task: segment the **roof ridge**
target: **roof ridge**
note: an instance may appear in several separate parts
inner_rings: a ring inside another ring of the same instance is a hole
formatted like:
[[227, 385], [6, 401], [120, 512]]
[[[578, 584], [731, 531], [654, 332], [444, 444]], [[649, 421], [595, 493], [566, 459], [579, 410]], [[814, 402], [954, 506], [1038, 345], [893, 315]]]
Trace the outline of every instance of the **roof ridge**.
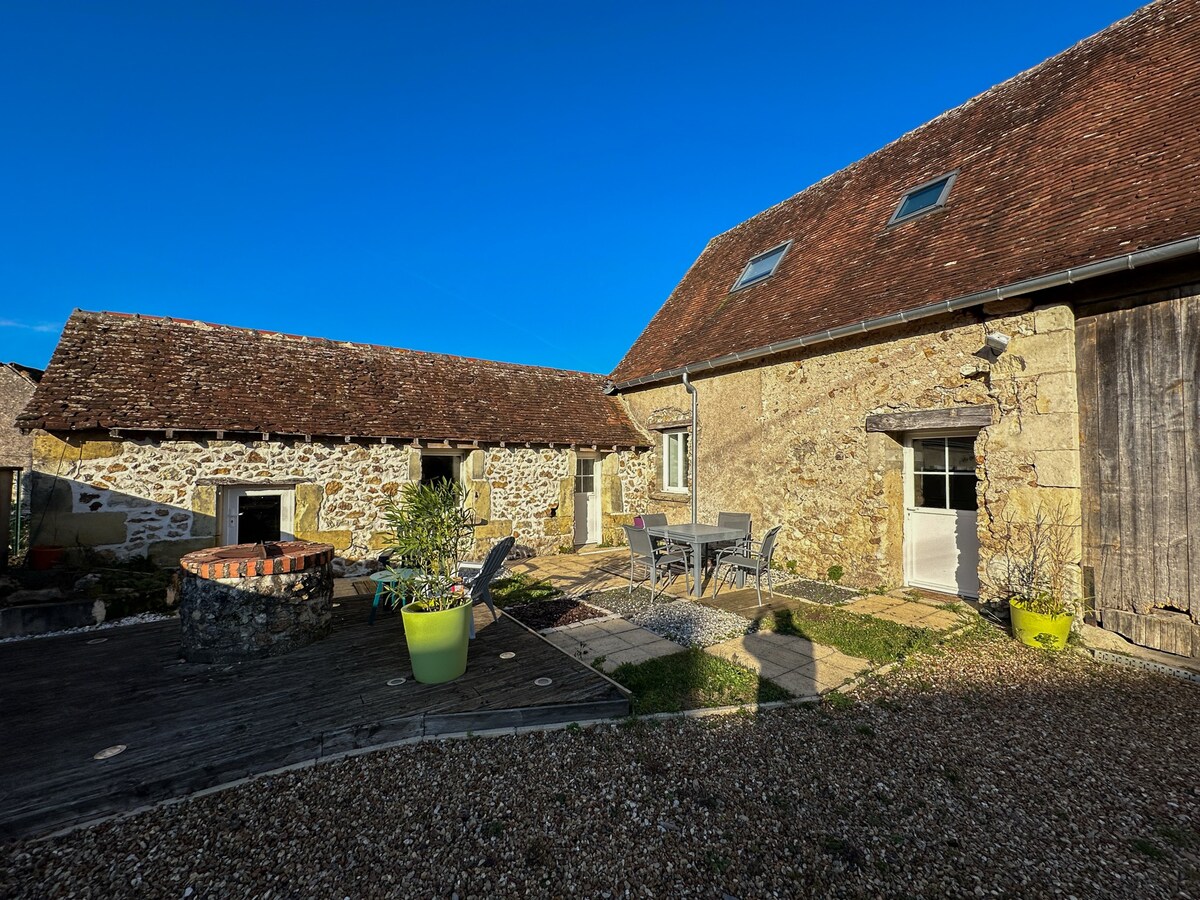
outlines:
[[268, 337], [335, 346], [363, 348], [427, 358], [437, 358], [451, 361], [455, 360], [523, 370], [539, 375], [558, 376], [575, 376], [579, 375], [603, 379], [604, 375], [599, 373], [530, 364], [508, 362], [460, 355], [418, 350], [388, 345], [343, 340], [264, 329], [210, 322], [202, 320], [150, 314], [121, 312], [108, 310], [94, 311], [76, 308], [69, 317], [84, 316], [95, 318], [107, 317], [162, 322], [186, 326], [257, 334]]

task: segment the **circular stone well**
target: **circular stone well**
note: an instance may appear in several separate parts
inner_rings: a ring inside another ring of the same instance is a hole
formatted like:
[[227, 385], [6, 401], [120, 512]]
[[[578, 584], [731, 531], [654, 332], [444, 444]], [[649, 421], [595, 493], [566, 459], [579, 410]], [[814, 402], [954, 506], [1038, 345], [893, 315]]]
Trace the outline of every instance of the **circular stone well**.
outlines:
[[330, 630], [333, 583], [331, 562], [334, 554], [333, 545], [301, 541], [226, 546], [193, 552], [181, 558], [182, 580], [180, 595], [181, 639], [183, 655], [189, 662], [222, 663], [280, 655], [325, 637]]

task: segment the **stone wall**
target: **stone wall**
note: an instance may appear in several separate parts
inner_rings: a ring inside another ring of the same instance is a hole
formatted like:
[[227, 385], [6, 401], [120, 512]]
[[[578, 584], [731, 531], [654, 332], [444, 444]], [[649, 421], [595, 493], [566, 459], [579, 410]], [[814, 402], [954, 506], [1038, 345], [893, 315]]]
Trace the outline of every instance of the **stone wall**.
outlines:
[[[227, 485], [287, 485], [295, 488], [295, 538], [334, 544], [341, 572], [347, 561], [369, 560], [385, 547], [387, 533], [382, 511], [387, 499], [398, 497], [405, 482], [420, 479], [420, 452], [409, 445], [291, 440], [249, 441], [196, 439], [112, 438], [102, 433], [59, 436], [38, 432], [34, 444], [35, 467], [33, 543], [101, 548], [120, 556], [144, 555], [168, 565], [187, 552], [217, 543], [220, 489]], [[469, 502], [489, 524], [477, 531], [477, 554], [484, 553], [494, 540], [509, 535], [542, 554], [572, 543], [575, 454], [566, 449], [493, 447], [462, 452], [460, 476], [470, 491]], [[644, 480], [638, 460], [644, 453], [623, 451], [604, 455], [602, 484], [606, 529], [624, 513], [627, 493], [641, 491]]]
[[[862, 587], [903, 583], [904, 485], [902, 435], [866, 432], [868, 415], [989, 404], [995, 407], [995, 425], [983, 428], [977, 440], [981, 594], [992, 596], [1003, 553], [1002, 524], [1008, 514], [1027, 521], [1040, 506], [1057, 505], [1072, 524], [1078, 560], [1079, 483], [1078, 416], [1074, 369], [1074, 317], [1068, 306], [1035, 310], [1019, 299], [993, 308], [986, 326], [974, 315], [960, 314], [792, 354], [763, 364], [693, 379], [699, 393], [698, 514], [701, 521], [714, 521], [719, 510], [751, 512], [757, 535], [773, 524], [782, 524], [777, 560], [791, 560], [800, 573], [821, 577], [835, 564], [845, 567], [846, 581]], [[691, 402], [679, 383], [631, 391], [623, 395], [634, 421], [646, 427], [677, 422]], [[647, 509], [667, 513], [671, 521], [686, 521], [690, 515], [690, 497], [661, 493], [660, 441], [648, 460]], [[1014, 336], [1009, 349], [997, 358], [984, 349], [984, 336], [991, 329]]]
[[36, 386], [32, 379], [16, 369], [0, 363], [0, 467], [17, 467], [28, 470], [31, 463], [32, 437], [21, 433], [14, 423], [32, 396]]

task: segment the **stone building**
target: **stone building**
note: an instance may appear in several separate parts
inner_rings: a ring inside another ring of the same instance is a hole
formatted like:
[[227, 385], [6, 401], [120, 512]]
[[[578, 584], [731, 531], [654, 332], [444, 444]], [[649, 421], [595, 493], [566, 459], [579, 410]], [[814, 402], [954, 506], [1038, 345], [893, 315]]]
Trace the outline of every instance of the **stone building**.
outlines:
[[[610, 390], [623, 399], [635, 422], [657, 435], [650, 507], [686, 520], [694, 490], [702, 522], [727, 509], [753, 513], [756, 533], [782, 523], [779, 555], [808, 576], [841, 565], [848, 581], [862, 587], [910, 585], [985, 599], [1001, 595], [1016, 545], [1010, 532], [1050, 517], [1066, 546], [1069, 588], [1095, 605], [1101, 623], [1151, 647], [1200, 656], [1200, 116], [1200, 3], [1157, 2], [711, 240], [611, 376]], [[698, 422], [693, 422], [685, 376], [696, 391]]]
[[601, 376], [167, 319], [108, 313], [75, 312], [68, 322], [49, 366], [20, 424], [33, 432], [35, 517], [32, 544], [103, 549], [119, 556], [144, 555], [169, 564], [188, 551], [213, 545], [292, 537], [333, 543], [343, 569], [377, 556], [387, 541], [382, 509], [406, 482], [446, 477], [462, 482], [482, 524], [476, 531], [480, 551], [504, 535], [542, 554], [572, 544], [597, 543], [644, 505], [647, 438], [633, 426], [618, 399], [604, 396]]
[[32, 457], [32, 438], [17, 426], [16, 420], [33, 394], [43, 371], [14, 363], [0, 364], [0, 571], [7, 565], [10, 547], [24, 543], [23, 531], [28, 510], [28, 487], [31, 475]]
[[0, 364], [0, 468], [18, 468], [28, 471], [31, 465], [33, 439], [16, 425], [16, 420], [33, 394], [43, 371], [14, 363]]

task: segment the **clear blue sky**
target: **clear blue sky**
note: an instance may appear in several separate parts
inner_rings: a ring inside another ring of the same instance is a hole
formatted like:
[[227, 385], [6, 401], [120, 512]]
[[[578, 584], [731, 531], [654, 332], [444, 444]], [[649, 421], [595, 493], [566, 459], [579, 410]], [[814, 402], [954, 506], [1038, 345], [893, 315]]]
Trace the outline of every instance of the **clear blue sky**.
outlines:
[[0, 11], [0, 172], [0, 360], [44, 366], [73, 307], [157, 314], [535, 364], [609, 372], [711, 237], [1138, 8], [1131, 0], [900, 3], [510, 2], [71, 2], [48, 3], [5, 3]]

